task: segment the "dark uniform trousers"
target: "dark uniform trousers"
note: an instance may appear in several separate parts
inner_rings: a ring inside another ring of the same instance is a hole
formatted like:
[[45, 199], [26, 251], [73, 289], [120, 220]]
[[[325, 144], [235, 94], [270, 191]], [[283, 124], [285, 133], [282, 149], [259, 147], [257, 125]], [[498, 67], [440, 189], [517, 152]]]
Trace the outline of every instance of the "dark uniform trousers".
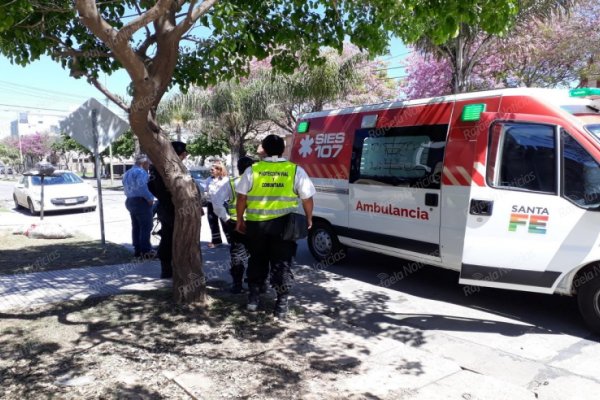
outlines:
[[247, 274], [249, 288], [253, 286], [258, 287], [264, 283], [270, 272], [270, 282], [278, 295], [287, 295], [293, 283], [294, 278], [292, 270], [293, 257], [296, 253], [297, 245], [295, 241], [285, 241], [280, 238], [287, 218], [283, 217], [279, 217], [271, 220], [258, 222], [256, 221], [246, 221], [246, 232], [248, 247], [250, 255]]
[[173, 243], [174, 221], [174, 210], [167, 208], [162, 208], [160, 202], [157, 211], [158, 218], [161, 224], [161, 233], [160, 231], [161, 238], [158, 249], [157, 254], [161, 262], [161, 272], [163, 277], [172, 277], [172, 253]]
[[224, 225], [224, 230], [227, 240], [230, 245], [230, 252], [231, 268], [230, 270], [234, 284], [242, 285], [244, 274], [249, 257], [246, 244], [247, 240], [246, 235], [241, 234], [235, 230], [236, 222], [231, 219], [222, 225]]

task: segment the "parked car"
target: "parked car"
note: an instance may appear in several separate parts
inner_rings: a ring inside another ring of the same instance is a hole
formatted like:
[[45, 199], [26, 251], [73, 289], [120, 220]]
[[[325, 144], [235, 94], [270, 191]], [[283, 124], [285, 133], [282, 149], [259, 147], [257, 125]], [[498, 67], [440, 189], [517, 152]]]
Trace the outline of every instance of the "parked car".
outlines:
[[200, 191], [201, 195], [202, 206], [206, 206], [206, 201], [205, 196], [207, 179], [210, 177], [210, 168], [204, 167], [193, 167], [188, 170], [190, 174], [195, 181]]
[[[97, 194], [94, 188], [72, 172], [58, 170], [51, 176], [44, 177], [44, 211], [52, 211], [78, 209], [82, 209], [93, 211], [96, 209], [97, 201]], [[16, 208], [26, 207], [30, 212], [33, 216], [41, 211], [41, 176], [22, 176], [14, 187], [13, 198]]]
[[14, 171], [12, 167], [10, 166], [0, 165], [0, 174], [6, 174], [4, 175], [14, 174]]

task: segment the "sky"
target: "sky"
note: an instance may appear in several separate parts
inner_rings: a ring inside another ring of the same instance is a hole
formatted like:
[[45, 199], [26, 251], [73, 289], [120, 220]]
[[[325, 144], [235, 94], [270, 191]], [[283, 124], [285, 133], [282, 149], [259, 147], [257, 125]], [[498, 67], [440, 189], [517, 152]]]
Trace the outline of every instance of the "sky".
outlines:
[[[0, 55], [0, 138], [10, 135], [10, 122], [17, 119], [18, 113], [27, 111], [51, 117], [65, 117], [92, 96], [104, 102], [104, 96], [84, 79], [75, 79], [69, 76], [69, 72], [48, 57], [43, 58], [24, 67], [11, 64], [8, 59]], [[390, 50], [389, 55], [382, 56], [381, 59], [388, 62], [388, 76], [391, 78], [403, 75], [403, 68], [398, 68], [409, 52], [399, 39], [393, 39], [390, 44]], [[102, 76], [100, 81], [114, 93], [125, 96], [130, 79], [124, 69], [109, 76]], [[115, 110], [119, 109], [111, 103], [110, 108]]]

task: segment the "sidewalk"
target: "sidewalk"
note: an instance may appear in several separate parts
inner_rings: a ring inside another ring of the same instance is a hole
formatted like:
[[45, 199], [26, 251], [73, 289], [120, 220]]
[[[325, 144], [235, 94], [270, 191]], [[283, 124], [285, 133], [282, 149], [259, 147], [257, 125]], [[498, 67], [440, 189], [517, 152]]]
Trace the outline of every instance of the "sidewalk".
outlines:
[[[359, 327], [352, 326], [322, 314], [305, 309], [305, 316], [320, 333], [304, 332], [311, 340], [305, 356], [315, 358], [323, 368], [351, 366], [357, 370], [338, 382], [340, 388], [345, 388], [344, 397], [355, 393], [370, 393], [374, 398], [389, 399], [458, 399], [462, 398], [479, 399], [535, 399], [534, 393], [491, 377], [485, 377], [473, 372], [463, 370], [459, 365], [452, 361], [416, 348], [401, 341], [376, 335]], [[38, 305], [73, 300], [81, 300], [93, 296], [102, 296], [135, 290], [150, 290], [171, 286], [171, 280], [159, 280], [160, 267], [157, 261], [109, 266], [0, 276], [0, 311], [13, 311]], [[205, 269], [212, 282], [227, 279], [227, 250], [225, 245], [212, 251], [205, 250]], [[203, 372], [199, 370], [173, 374], [170, 378], [194, 398], [201, 399], [204, 388], [201, 384]], [[320, 398], [323, 388], [315, 387], [311, 390], [314, 399]], [[311, 290], [309, 283], [301, 282], [298, 291]], [[294, 343], [304, 342], [303, 338], [295, 338]], [[309, 349], [328, 349], [315, 352]]]
[[[309, 323], [312, 328], [284, 340], [281, 346], [305, 346], [301, 353], [312, 360], [316, 371], [344, 370], [346, 365], [351, 372], [341, 375], [335, 384], [343, 389], [339, 398], [355, 398], [354, 393], [368, 393], [371, 398], [421, 400], [431, 399], [484, 400], [524, 399], [561, 400], [569, 399], [592, 400], [600, 393], [600, 378], [594, 365], [597, 357], [585, 349], [582, 339], [566, 335], [562, 336], [504, 317], [471, 308], [461, 308], [439, 301], [417, 298], [409, 294], [331, 273], [326, 265], [316, 265], [306, 259], [299, 260], [296, 272], [297, 285], [294, 291], [293, 306], [302, 310], [300, 318]], [[126, 291], [151, 290], [170, 286], [172, 281], [159, 279], [160, 267], [157, 261], [108, 266], [0, 276], [0, 312], [20, 310], [37, 305], [116, 294]], [[219, 286], [230, 281], [227, 245], [209, 250], [203, 240], [204, 269], [210, 285]], [[201, 368], [174, 372], [164, 371], [168, 378], [179, 385], [193, 398], [202, 399], [208, 384]], [[311, 399], [318, 399], [324, 396], [323, 388], [310, 387]], [[202, 238], [209, 238], [208, 225], [203, 223]], [[555, 348], [557, 341], [562, 347]]]

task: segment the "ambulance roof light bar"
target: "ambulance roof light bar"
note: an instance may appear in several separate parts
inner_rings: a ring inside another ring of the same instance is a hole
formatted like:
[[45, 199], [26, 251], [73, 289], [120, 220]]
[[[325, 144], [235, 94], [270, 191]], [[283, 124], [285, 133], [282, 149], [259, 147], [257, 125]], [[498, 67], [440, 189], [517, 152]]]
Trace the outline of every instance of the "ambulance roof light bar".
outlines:
[[461, 116], [461, 122], [468, 122], [479, 121], [481, 117], [481, 113], [485, 112], [486, 107], [486, 103], [478, 103], [474, 104], [469, 104], [464, 106]]
[[600, 97], [600, 88], [578, 88], [574, 89], [571, 89], [568, 94], [572, 97], [588, 97], [593, 99], [596, 98]]
[[309, 126], [309, 122], [307, 121], [303, 121], [299, 123], [297, 127], [297, 133], [306, 133], [308, 130]]

